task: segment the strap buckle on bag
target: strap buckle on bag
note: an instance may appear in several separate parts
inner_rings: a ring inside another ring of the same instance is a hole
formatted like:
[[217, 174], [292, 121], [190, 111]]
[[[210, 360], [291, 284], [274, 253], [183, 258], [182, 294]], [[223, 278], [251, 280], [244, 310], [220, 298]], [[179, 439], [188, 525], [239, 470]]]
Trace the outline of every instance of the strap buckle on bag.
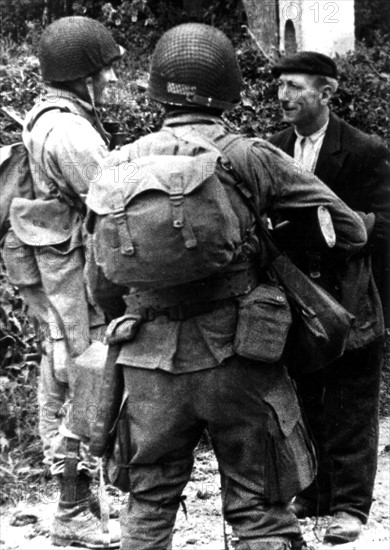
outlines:
[[135, 249], [134, 245], [132, 241], [130, 231], [127, 222], [124, 197], [121, 189], [115, 189], [111, 197], [114, 208], [113, 213], [112, 213], [118, 228], [119, 239], [120, 241], [121, 253], [126, 256], [131, 256], [135, 254]]
[[224, 299], [198, 304], [179, 304], [164, 308], [146, 307], [142, 307], [137, 311], [141, 317], [143, 322], [149, 322], [154, 321], [157, 316], [166, 316], [171, 321], [184, 321], [194, 316], [209, 313], [214, 310], [227, 304], [232, 302], [235, 298], [227, 298], [229, 299]]
[[180, 304], [173, 306], [164, 308], [146, 307], [140, 308], [139, 313], [141, 317], [144, 322], [150, 322], [155, 320], [157, 316], [166, 316], [172, 321], [183, 321], [187, 319], [191, 316], [190, 312], [187, 306]]

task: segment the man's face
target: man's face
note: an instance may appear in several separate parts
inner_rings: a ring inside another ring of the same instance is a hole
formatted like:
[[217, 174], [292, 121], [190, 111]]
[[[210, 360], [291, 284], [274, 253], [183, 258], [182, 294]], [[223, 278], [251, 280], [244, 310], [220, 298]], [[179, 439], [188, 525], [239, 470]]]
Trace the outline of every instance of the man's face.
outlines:
[[93, 85], [95, 97], [95, 101], [98, 106], [104, 104], [105, 94], [108, 85], [116, 83], [118, 79], [117, 78], [113, 67], [109, 66], [104, 68], [97, 73], [93, 78]]
[[324, 108], [324, 104], [322, 100], [321, 92], [315, 85], [316, 78], [312, 75], [293, 73], [282, 73], [279, 79], [278, 96], [281, 105], [283, 116], [283, 120], [297, 127], [304, 126], [320, 117]]

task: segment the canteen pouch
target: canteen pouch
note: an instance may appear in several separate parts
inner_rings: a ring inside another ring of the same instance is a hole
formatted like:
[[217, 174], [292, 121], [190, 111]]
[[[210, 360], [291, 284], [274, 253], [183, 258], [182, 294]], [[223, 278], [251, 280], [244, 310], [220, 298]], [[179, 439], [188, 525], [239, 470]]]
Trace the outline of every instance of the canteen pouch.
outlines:
[[291, 310], [285, 294], [279, 287], [266, 284], [261, 284], [243, 298], [239, 304], [238, 321], [233, 348], [238, 355], [253, 360], [271, 363], [281, 360], [292, 319]]

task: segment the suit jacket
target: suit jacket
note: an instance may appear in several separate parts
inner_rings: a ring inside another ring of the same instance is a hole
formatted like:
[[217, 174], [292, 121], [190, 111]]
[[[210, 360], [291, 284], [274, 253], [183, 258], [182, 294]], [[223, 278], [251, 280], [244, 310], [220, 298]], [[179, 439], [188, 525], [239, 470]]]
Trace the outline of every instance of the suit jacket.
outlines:
[[[356, 318], [348, 343], [349, 349], [355, 349], [363, 346], [377, 338], [383, 331], [383, 320], [380, 302], [371, 267], [373, 266], [375, 280], [380, 292], [382, 303], [389, 320], [390, 198], [390, 152], [378, 139], [361, 132], [331, 113], [329, 122], [314, 173], [324, 182], [351, 208], [360, 213], [366, 224], [369, 237], [367, 244], [361, 252], [349, 258], [341, 257], [330, 250], [322, 254], [320, 283], [348, 309]], [[293, 157], [296, 137], [294, 128], [290, 127], [270, 137], [271, 142]]]

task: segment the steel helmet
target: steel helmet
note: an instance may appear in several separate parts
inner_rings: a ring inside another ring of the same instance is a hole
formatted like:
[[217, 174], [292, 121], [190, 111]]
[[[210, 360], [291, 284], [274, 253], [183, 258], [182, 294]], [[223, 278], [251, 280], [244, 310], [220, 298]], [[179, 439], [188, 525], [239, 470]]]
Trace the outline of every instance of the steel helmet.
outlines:
[[175, 27], [166, 32], [159, 40], [152, 55], [148, 93], [151, 98], [164, 104], [200, 106], [216, 109], [224, 110], [232, 108], [240, 99], [242, 80], [240, 71], [232, 43], [222, 31], [207, 25], [198, 23], [187, 23]]
[[59, 19], [48, 26], [43, 33], [39, 45], [39, 57], [42, 76], [45, 81], [58, 82], [66, 82], [89, 76], [109, 65], [123, 54], [124, 50], [121, 46], [117, 45], [107, 28], [99, 22], [90, 18], [81, 16], [73, 16]]

